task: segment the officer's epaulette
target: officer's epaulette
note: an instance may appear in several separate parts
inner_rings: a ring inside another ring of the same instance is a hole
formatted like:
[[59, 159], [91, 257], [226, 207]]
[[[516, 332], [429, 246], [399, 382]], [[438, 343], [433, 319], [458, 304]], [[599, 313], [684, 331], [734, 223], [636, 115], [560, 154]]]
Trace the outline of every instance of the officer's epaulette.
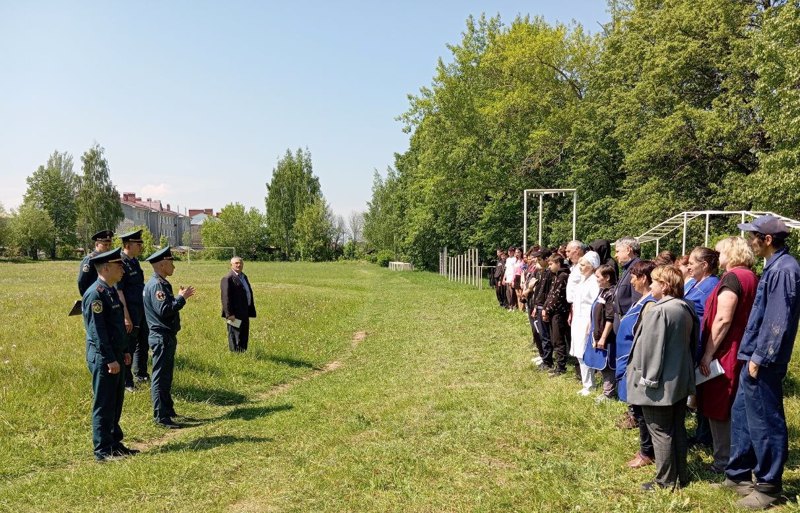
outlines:
[[102, 293], [104, 291], [104, 287], [102, 285], [98, 285], [97, 287], [97, 291], [100, 293]]

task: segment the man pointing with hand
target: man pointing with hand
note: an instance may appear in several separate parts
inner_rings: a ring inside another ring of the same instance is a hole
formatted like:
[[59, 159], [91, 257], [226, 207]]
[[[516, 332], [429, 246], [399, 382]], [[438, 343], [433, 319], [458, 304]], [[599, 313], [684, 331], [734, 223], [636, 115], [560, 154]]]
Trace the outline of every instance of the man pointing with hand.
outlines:
[[179, 312], [185, 305], [187, 299], [194, 295], [194, 287], [180, 287], [178, 294], [173, 296], [173, 289], [167, 278], [174, 273], [175, 267], [170, 247], [166, 246], [146, 259], [153, 265], [154, 274], [145, 286], [143, 295], [146, 318], [149, 330], [148, 343], [153, 353], [153, 360], [151, 384], [151, 395], [154, 411], [154, 421], [162, 427], [173, 429], [182, 427], [172, 419], [177, 416], [171, 395], [177, 338], [177, 332], [181, 329]]

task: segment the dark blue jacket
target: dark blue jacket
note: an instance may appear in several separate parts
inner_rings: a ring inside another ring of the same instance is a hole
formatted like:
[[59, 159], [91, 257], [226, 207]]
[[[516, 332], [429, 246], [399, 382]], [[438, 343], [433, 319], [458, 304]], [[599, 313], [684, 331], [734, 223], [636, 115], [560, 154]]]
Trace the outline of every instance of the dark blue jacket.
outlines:
[[145, 280], [139, 261], [135, 258], [129, 258], [123, 252], [122, 260], [124, 271], [122, 279], [115, 285], [116, 289], [122, 291], [124, 296], [132, 324], [138, 328], [145, 321], [144, 316], [144, 308], [143, 295]]
[[124, 325], [124, 316], [123, 307], [114, 288], [107, 285], [102, 279], [98, 279], [85, 292], [82, 299], [82, 308], [86, 337], [86, 354], [87, 362], [94, 363], [108, 364], [117, 361], [121, 366], [124, 362], [124, 356], [127, 346], [127, 342]]
[[99, 254], [97, 251], [93, 251], [85, 256], [80, 263], [77, 281], [79, 292], [82, 297], [88, 289], [98, 278], [98, 277], [95, 267], [89, 262], [91, 258]]
[[786, 364], [790, 360], [800, 315], [800, 266], [795, 258], [790, 255], [785, 247], [775, 253], [767, 262], [757, 288], [755, 298], [738, 354], [738, 360], [750, 360], [759, 365], [768, 366], [773, 363]]
[[174, 297], [171, 284], [165, 279], [154, 273], [145, 286], [143, 295], [146, 319], [150, 332], [175, 335], [181, 329], [179, 312], [187, 302], [182, 296]]

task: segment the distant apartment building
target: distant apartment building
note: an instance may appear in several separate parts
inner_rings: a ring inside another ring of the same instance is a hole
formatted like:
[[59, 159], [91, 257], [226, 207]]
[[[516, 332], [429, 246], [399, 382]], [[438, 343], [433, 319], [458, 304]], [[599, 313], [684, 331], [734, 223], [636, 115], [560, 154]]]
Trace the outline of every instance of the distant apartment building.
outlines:
[[156, 243], [165, 235], [171, 246], [179, 246], [184, 244], [184, 234], [191, 233], [190, 217], [172, 210], [169, 204], [164, 205], [160, 200], [149, 198], [143, 200], [134, 193], [130, 192], [124, 192], [121, 197], [124, 219], [116, 228], [116, 233], [123, 233], [129, 231], [135, 226], [146, 226], [153, 236]]
[[190, 219], [191, 231], [191, 247], [195, 249], [202, 249], [203, 247], [201, 233], [202, 224], [209, 218], [215, 216], [212, 208], [205, 209], [189, 209], [188, 214]]

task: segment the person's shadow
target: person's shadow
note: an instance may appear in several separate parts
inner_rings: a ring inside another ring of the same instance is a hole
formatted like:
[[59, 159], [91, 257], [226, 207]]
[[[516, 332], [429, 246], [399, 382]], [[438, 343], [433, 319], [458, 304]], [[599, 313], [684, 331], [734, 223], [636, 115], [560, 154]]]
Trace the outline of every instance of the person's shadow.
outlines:
[[219, 418], [229, 420], [238, 419], [250, 421], [284, 411], [288, 411], [293, 409], [293, 405], [289, 404], [281, 404], [283, 405], [268, 406], [264, 407], [260, 406], [248, 407], [237, 407]]
[[190, 440], [171, 443], [159, 448], [156, 452], [162, 453], [167, 452], [194, 451], [198, 451], [207, 450], [224, 445], [228, 445], [240, 443], [268, 443], [273, 441], [273, 438], [257, 437], [239, 437], [231, 435], [217, 435], [213, 436], [205, 436]]

